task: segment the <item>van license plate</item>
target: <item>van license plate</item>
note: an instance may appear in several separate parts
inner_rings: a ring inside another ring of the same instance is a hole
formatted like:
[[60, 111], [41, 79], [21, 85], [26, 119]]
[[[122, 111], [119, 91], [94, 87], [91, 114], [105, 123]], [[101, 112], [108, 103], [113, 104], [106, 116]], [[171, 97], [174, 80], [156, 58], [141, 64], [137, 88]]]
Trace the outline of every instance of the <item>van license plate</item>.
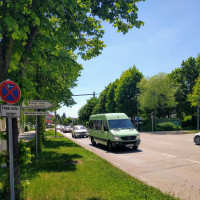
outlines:
[[133, 144], [127, 144], [124, 146], [129, 147], [133, 147], [135, 145]]

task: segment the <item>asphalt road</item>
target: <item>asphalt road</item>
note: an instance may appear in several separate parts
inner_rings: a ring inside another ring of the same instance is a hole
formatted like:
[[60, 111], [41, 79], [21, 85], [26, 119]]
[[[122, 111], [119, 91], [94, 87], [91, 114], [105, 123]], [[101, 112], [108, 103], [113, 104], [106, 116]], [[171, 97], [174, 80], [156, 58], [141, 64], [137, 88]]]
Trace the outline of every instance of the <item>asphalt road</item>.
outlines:
[[170, 193], [170, 194], [185, 200], [200, 200], [200, 146], [195, 145], [193, 141], [193, 134], [180, 134], [176, 135], [168, 134], [161, 134], [141, 133], [141, 144], [138, 150], [122, 149], [115, 152], [109, 152], [103, 145], [92, 146], [90, 140], [87, 138], [80, 138], [76, 139], [72, 138], [70, 133], [64, 133], [64, 135], [77, 143], [87, 149], [91, 151], [105, 159], [120, 169], [150, 185], [157, 188], [166, 193]]

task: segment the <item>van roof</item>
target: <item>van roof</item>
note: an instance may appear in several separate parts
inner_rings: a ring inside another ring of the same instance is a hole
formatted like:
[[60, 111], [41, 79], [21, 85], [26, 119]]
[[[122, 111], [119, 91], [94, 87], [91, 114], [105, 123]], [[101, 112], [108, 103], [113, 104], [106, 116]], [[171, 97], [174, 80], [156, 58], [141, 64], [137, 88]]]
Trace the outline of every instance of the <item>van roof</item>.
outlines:
[[99, 120], [97, 119], [102, 119], [103, 118], [108, 120], [117, 119], [129, 119], [125, 113], [104, 113], [102, 114], [91, 115], [90, 117], [90, 120], [94, 119]]

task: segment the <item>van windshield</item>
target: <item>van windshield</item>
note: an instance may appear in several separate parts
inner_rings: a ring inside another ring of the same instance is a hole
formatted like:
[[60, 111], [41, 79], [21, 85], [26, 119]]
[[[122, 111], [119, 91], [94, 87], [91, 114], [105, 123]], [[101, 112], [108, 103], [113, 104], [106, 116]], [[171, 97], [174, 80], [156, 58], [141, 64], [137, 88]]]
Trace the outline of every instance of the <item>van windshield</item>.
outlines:
[[108, 120], [109, 128], [112, 129], [134, 129], [134, 127], [129, 119], [117, 119], [115, 120]]

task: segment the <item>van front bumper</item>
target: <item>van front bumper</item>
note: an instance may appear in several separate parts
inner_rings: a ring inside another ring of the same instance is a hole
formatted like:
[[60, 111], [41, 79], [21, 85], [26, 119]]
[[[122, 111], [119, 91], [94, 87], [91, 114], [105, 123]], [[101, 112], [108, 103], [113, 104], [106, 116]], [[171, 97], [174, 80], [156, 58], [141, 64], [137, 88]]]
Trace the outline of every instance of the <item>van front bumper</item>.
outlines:
[[121, 147], [138, 147], [140, 145], [141, 141], [142, 140], [138, 140], [134, 141], [125, 141], [127, 142], [123, 141], [111, 141], [112, 145], [114, 148]]

